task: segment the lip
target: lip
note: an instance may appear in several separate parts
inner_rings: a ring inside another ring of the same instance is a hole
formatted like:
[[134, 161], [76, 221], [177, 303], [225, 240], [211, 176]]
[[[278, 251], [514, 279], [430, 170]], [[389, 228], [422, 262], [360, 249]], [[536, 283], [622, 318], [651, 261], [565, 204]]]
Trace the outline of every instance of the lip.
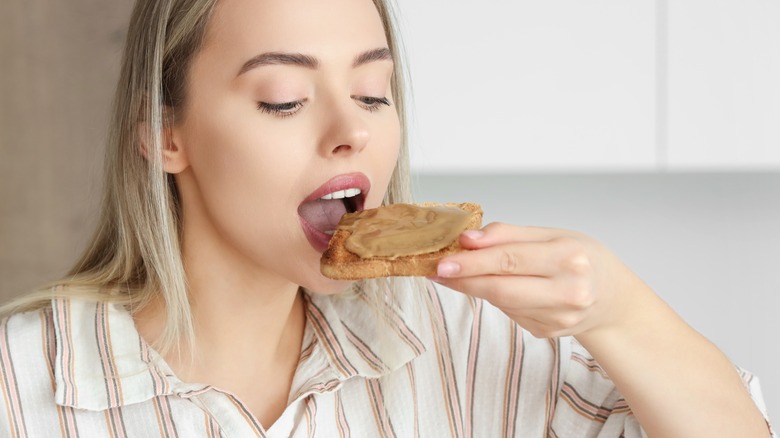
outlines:
[[[301, 204], [316, 200], [330, 193], [351, 188], [357, 188], [361, 190], [357, 204], [357, 211], [363, 210], [366, 197], [371, 187], [370, 181], [367, 176], [359, 172], [344, 174], [332, 178], [315, 190], [302, 201]], [[299, 216], [300, 223], [305, 236], [314, 249], [321, 253], [325, 251], [328, 247], [329, 242], [332, 236], [321, 232], [312, 227], [303, 217]]]
[[364, 200], [370, 189], [371, 185], [370, 181], [366, 175], [356, 171], [355, 173], [343, 174], [332, 178], [319, 187], [303, 200], [303, 203], [318, 199], [330, 193], [351, 188], [357, 188], [361, 190], [361, 196]]

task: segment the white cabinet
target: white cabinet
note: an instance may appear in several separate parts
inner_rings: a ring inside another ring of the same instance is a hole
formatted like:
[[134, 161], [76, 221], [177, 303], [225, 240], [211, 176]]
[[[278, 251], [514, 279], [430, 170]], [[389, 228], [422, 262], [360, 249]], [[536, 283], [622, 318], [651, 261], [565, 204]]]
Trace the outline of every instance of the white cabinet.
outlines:
[[776, 0], [685, 0], [668, 2], [668, 168], [672, 170], [755, 170], [780, 169], [780, 3]]
[[396, 0], [413, 86], [411, 137], [413, 168], [421, 172], [615, 172], [683, 170], [780, 170], [780, 0], [560, 0], [556, 1], [506, 0], [459, 1], [453, 0]]
[[655, 99], [654, 2], [650, 0], [550, 1], [485, 0], [481, 1], [425, 0], [397, 0], [402, 34], [406, 45], [413, 86], [413, 123], [411, 128], [413, 168], [423, 172], [520, 171], [650, 170], [656, 165], [654, 103]]

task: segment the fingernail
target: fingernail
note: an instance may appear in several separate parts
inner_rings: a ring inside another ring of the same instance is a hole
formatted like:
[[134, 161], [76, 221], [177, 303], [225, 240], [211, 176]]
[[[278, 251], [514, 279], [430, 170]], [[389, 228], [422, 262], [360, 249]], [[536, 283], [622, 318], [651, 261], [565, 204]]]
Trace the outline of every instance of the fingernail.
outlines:
[[470, 239], [474, 240], [478, 240], [484, 236], [484, 232], [480, 230], [467, 230], [463, 232], [463, 235]]
[[452, 262], [443, 262], [438, 265], [437, 270], [437, 276], [445, 278], [451, 277], [457, 275], [460, 271], [460, 265], [456, 263]]

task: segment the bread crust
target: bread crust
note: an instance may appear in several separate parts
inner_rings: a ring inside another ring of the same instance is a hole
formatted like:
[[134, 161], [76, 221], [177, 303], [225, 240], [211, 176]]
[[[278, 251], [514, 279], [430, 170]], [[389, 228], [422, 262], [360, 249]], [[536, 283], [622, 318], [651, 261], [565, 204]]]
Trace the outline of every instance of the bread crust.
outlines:
[[[338, 227], [321, 259], [321, 271], [323, 275], [331, 279], [352, 280], [396, 276], [436, 276], [438, 262], [447, 255], [463, 251], [457, 238], [448, 246], [438, 251], [419, 255], [403, 256], [395, 258], [379, 257], [363, 258], [347, 250], [344, 245], [346, 240], [352, 233], [346, 229]], [[470, 219], [466, 229], [481, 229], [483, 212], [479, 204], [469, 203], [422, 203], [413, 205], [424, 207], [443, 206], [460, 208], [470, 213]]]

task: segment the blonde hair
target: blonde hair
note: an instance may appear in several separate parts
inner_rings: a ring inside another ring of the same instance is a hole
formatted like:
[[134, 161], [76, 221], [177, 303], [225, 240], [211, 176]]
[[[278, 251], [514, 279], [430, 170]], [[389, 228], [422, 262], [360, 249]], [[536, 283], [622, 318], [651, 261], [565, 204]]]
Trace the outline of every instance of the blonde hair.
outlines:
[[[188, 343], [193, 351], [195, 334], [188, 297], [185, 271], [180, 251], [181, 211], [174, 178], [164, 172], [162, 164], [163, 130], [173, 122], [166, 108], [179, 109], [186, 101], [187, 75], [191, 61], [201, 46], [217, 0], [138, 0], [132, 12], [114, 104], [106, 154], [104, 189], [99, 223], [88, 248], [65, 278], [50, 284], [36, 292], [22, 296], [0, 307], [0, 315], [45, 308], [53, 297], [82, 298], [125, 305], [132, 312], [141, 309], [161, 293], [165, 303], [166, 322], [164, 330], [154, 347], [163, 355]], [[385, 0], [373, 0], [382, 20], [395, 67], [392, 85], [394, 102], [401, 122], [402, 134], [400, 153], [384, 203], [411, 202], [411, 196], [404, 93], [404, 72], [391, 9]], [[401, 286], [396, 279], [357, 283], [356, 290], [382, 314], [392, 291]], [[146, 146], [148, 159], [140, 153], [142, 143]]]

